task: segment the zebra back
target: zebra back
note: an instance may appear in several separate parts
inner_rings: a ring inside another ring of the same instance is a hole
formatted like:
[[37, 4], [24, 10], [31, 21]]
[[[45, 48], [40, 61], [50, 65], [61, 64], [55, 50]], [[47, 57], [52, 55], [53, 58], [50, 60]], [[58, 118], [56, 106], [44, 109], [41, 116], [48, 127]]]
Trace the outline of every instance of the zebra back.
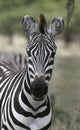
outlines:
[[19, 53], [6, 53], [4, 54], [0, 54], [0, 61], [4, 61], [13, 66], [14, 66], [15, 69], [19, 70], [26, 69], [27, 65], [27, 56], [23, 54]]

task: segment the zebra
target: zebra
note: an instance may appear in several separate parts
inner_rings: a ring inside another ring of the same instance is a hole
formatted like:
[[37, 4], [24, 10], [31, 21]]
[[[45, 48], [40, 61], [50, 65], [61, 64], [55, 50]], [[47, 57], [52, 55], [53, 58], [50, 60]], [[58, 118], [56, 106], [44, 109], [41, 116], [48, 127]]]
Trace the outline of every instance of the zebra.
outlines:
[[26, 69], [26, 64], [27, 62], [26, 55], [22, 53], [5, 53], [3, 54], [4, 53], [0, 54], [0, 60], [2, 61], [6, 61], [11, 65], [13, 65], [16, 69], [20, 70], [21, 69]]
[[[53, 19], [49, 26], [48, 25], [45, 18], [43, 14], [41, 14], [39, 20], [39, 22], [36, 22], [35, 19], [28, 15], [24, 16], [23, 20], [22, 21], [22, 27], [28, 39], [28, 41], [26, 49], [26, 62], [24, 62], [25, 67], [19, 68], [15, 61], [17, 61], [13, 57], [14, 61], [11, 63], [7, 60], [0, 60], [0, 130], [50, 130], [51, 122], [52, 118], [52, 114], [50, 102], [48, 94], [48, 84], [51, 78], [52, 73], [54, 64], [54, 60], [57, 48], [55, 44], [55, 37], [63, 31], [64, 26], [64, 22], [61, 16]], [[16, 65], [17, 67], [14, 66]]]

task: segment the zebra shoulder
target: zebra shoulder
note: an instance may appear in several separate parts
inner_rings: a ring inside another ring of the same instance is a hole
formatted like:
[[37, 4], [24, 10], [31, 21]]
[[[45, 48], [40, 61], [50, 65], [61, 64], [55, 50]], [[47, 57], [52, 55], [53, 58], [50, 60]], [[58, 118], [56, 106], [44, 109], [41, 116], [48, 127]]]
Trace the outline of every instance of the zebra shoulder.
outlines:
[[15, 69], [14, 66], [13, 66], [8, 63], [4, 61], [0, 61], [0, 74], [11, 72], [16, 70]]

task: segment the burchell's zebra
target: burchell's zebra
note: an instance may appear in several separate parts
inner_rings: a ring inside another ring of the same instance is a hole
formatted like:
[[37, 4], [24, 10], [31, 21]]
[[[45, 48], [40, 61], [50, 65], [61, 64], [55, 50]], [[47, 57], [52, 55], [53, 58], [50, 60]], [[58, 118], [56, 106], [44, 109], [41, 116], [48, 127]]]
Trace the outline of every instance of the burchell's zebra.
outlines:
[[50, 128], [52, 115], [50, 107], [50, 104], [49, 99], [47, 94], [48, 92], [48, 81], [50, 80], [53, 68], [54, 60], [55, 53], [57, 48], [55, 44], [55, 36], [62, 32], [64, 25], [63, 19], [60, 17], [55, 18], [50, 24], [49, 28], [43, 15], [40, 15], [40, 20], [39, 24], [35, 22], [35, 20], [31, 17], [27, 15], [23, 18], [22, 22], [22, 26], [24, 31], [28, 37], [28, 42], [26, 52], [27, 50], [27, 54], [26, 56], [27, 62], [25, 62], [25, 66], [27, 66], [23, 69], [18, 69], [13, 65], [8, 62], [4, 61], [0, 61], [0, 114], [1, 130], [47, 130]]
[[5, 61], [9, 63], [9, 64], [14, 66], [16, 69], [20, 70], [21, 69], [25, 69], [26, 67], [27, 59], [25, 54], [19, 53], [3, 53], [5, 54], [0, 54], [0, 60], [4, 62]]

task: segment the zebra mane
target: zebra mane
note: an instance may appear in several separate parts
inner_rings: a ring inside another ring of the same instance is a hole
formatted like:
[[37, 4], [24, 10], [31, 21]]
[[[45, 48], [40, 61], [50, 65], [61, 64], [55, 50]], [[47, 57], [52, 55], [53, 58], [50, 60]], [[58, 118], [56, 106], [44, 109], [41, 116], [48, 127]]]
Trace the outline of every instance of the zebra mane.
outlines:
[[45, 18], [43, 14], [40, 14], [39, 21], [39, 30], [42, 34], [46, 34], [45, 33], [47, 25], [46, 19]]

